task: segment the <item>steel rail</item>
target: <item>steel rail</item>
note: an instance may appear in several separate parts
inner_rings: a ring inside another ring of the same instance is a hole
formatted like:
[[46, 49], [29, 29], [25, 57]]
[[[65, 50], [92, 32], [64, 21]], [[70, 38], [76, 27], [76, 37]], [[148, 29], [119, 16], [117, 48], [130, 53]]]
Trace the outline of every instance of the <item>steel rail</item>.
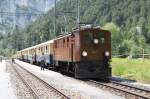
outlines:
[[122, 83], [116, 82], [117, 81], [112, 81], [110, 82], [116, 84], [121, 85], [127, 87], [133, 88], [137, 90], [144, 91], [150, 93], [150, 90], [145, 90], [147, 89], [140, 88], [133, 86]]
[[64, 98], [60, 98], [63, 99], [72, 99], [68, 96], [67, 96], [52, 86], [40, 78], [38, 77], [34, 74], [30, 72], [26, 69], [24, 68], [20, 65], [16, 63], [14, 63], [24, 70], [30, 74], [34, 77], [36, 78], [44, 84], [49, 88], [54, 90], [54, 91], [59, 94]]
[[[143, 99], [150, 99], [150, 96], [145, 95], [134, 92], [136, 91], [133, 92], [132, 90], [128, 90], [116, 87], [116, 85], [115, 86], [111, 85], [108, 83], [103, 83], [92, 80], [90, 80], [90, 82], [94, 83], [98, 86], [103, 86], [113, 89], [123, 92], [128, 94], [133, 95], [137, 97], [139, 97]], [[133, 88], [135, 87], [133, 87], [126, 85], [122, 84], [118, 83], [120, 84], [116, 83], [114, 83], [122, 86]], [[143, 91], [145, 90], [139, 88], [134, 88], [137, 89]], [[148, 92], [150, 91], [145, 91]]]
[[24, 78], [17, 70], [14, 66], [14, 64], [9, 63], [13, 66], [12, 67], [18, 75], [22, 81], [29, 89], [33, 95], [35, 99], [40, 99], [38, 96], [38, 95], [32, 88]]

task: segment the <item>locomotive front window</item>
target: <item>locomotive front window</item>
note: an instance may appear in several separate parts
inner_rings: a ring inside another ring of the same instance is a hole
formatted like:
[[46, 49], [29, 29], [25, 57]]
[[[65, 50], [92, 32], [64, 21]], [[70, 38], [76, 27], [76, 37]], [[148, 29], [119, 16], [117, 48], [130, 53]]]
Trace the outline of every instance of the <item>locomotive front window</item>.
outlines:
[[93, 39], [93, 34], [91, 32], [87, 32], [86, 34], [85, 32], [85, 39], [87, 42], [91, 42]]
[[104, 33], [100, 32], [102, 33], [98, 33], [97, 35], [97, 39], [98, 39], [100, 44], [103, 44], [105, 40], [105, 36]]

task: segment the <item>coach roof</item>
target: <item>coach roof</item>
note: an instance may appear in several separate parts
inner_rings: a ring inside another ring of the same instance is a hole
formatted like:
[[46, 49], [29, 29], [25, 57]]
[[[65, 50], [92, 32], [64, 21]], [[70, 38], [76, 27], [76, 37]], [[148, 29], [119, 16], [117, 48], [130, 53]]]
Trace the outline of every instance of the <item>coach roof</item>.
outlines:
[[35, 49], [37, 47], [46, 45], [54, 42], [54, 40], [49, 40], [49, 41], [42, 43], [39, 44], [31, 47], [29, 47], [19, 51], [18, 52], [22, 51], [26, 51], [31, 49]]

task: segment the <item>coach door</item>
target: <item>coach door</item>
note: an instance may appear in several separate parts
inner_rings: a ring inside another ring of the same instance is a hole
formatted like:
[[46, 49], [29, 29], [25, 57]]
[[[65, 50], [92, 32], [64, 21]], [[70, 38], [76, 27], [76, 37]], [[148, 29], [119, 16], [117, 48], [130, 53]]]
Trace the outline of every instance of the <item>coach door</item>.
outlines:
[[74, 58], [75, 48], [75, 44], [74, 35], [72, 35], [71, 38], [71, 61], [74, 62]]

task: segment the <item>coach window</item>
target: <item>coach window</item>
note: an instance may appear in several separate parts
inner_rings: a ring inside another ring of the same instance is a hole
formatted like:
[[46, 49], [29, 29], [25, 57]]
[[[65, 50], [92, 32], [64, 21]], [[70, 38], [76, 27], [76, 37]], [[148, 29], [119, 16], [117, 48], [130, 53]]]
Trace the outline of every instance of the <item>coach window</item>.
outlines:
[[62, 40], [60, 40], [59, 43], [60, 44], [60, 48], [62, 48]]
[[62, 49], [63, 47], [63, 40], [64, 39], [60, 40], [60, 43]]
[[65, 37], [63, 40], [63, 49], [65, 46]]
[[39, 50], [38, 52], [40, 52], [40, 48], [41, 47], [38, 48]]
[[57, 48], [59, 48], [59, 41], [57, 39]]
[[43, 47], [43, 51], [45, 55], [45, 50], [46, 50], [44, 45]]
[[55, 48], [57, 48], [57, 42], [55, 42]]
[[60, 39], [59, 42], [59, 48], [61, 48], [61, 44], [62, 44]]
[[57, 48], [59, 48], [59, 41], [57, 41]]
[[62, 44], [61, 45], [63, 49], [64, 46], [64, 39], [62, 39]]
[[69, 45], [69, 36], [67, 39], [67, 48]]
[[65, 38], [65, 47], [67, 47], [67, 38]]
[[41, 53], [43, 51], [41, 46]]
[[65, 42], [65, 47], [67, 47], [67, 37], [65, 40], [66, 44]]
[[47, 44], [45, 48], [46, 50], [46, 54], [47, 52]]
[[59, 42], [59, 48], [61, 48], [61, 44], [62, 44], [60, 39]]
[[56, 41], [56, 48], [58, 48], [58, 41]]
[[44, 45], [42, 48], [42, 49], [45, 55], [45, 50], [46, 50]]
[[57, 39], [57, 48], [59, 48], [59, 43]]
[[61, 44], [62, 44], [60, 39], [59, 42], [59, 48], [61, 48]]

